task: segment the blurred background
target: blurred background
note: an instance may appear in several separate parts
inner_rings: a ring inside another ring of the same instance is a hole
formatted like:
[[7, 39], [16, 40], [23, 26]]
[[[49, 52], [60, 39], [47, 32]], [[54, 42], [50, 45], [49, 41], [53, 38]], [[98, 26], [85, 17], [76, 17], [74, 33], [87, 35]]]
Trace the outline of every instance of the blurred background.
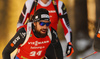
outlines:
[[[68, 14], [70, 25], [72, 29], [73, 39], [73, 45], [75, 50], [73, 51], [75, 51], [73, 55], [70, 57], [69, 58], [70, 59], [78, 59], [78, 58], [81, 54], [81, 57], [83, 57], [94, 51], [92, 46], [93, 42], [93, 40], [97, 26], [98, 19], [99, 21], [100, 19], [100, 0], [60, 0], [63, 1], [66, 6]], [[4, 48], [8, 42], [14, 35], [16, 32], [17, 26], [17, 22], [19, 18], [21, 12], [23, 8], [24, 4], [26, 0], [0, 0], [0, 59], [2, 59], [2, 52]], [[58, 27], [59, 25], [58, 30], [58, 34], [60, 41], [61, 39], [62, 46], [65, 47], [65, 48], [62, 49], [64, 49], [64, 53], [65, 53], [66, 46], [67, 45], [64, 37], [63, 29], [60, 22], [59, 21]], [[99, 59], [100, 57], [99, 55], [100, 55], [100, 54], [97, 54], [99, 56], [96, 58], [92, 58], [95, 59]], [[67, 58], [65, 58], [65, 59], [69, 59]], [[88, 57], [87, 59], [89, 59]], [[90, 59], [92, 59], [91, 57]]]

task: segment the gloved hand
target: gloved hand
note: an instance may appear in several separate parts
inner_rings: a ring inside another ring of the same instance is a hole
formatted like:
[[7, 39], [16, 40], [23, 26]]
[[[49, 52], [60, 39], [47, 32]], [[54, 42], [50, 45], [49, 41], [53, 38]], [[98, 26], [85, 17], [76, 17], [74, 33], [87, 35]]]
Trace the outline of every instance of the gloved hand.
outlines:
[[74, 50], [71, 42], [68, 42], [66, 52], [66, 57], [68, 57], [72, 55], [73, 52], [74, 54]]

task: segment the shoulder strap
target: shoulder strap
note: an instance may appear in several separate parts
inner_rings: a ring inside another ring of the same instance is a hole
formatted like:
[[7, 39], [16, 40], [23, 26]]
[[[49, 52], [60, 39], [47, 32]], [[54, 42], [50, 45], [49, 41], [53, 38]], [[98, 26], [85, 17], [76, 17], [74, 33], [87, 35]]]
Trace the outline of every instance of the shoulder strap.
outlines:
[[[33, 1], [33, 2], [30, 12], [32, 11], [35, 6], [34, 12], [35, 14], [36, 10], [36, 7], [38, 3], [38, 0], [37, 0]], [[30, 21], [32, 21], [31, 18], [32, 20], [32, 15], [30, 15]]]
[[32, 22], [28, 22], [27, 25], [27, 27], [26, 34], [27, 32], [25, 40], [21, 46], [23, 46], [28, 40], [29, 39], [32, 27]]
[[47, 33], [50, 39], [52, 40], [52, 35], [50, 29], [48, 29], [48, 33]]
[[34, 7], [38, 4], [38, 2], [37, 4], [38, 0], [37, 0], [33, 1], [33, 2], [30, 12], [32, 11]]
[[59, 18], [59, 15], [57, 5], [58, 4], [57, 0], [52, 0], [54, 7]]
[[35, 5], [34, 14], [36, 11], [36, 7], [38, 3], [38, 0], [35, 0]]

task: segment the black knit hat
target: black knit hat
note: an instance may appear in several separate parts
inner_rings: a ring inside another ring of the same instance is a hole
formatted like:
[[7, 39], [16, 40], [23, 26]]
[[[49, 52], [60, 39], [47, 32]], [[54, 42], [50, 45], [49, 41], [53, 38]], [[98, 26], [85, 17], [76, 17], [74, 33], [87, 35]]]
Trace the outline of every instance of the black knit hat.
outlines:
[[33, 21], [35, 22], [41, 20], [45, 20], [50, 21], [49, 14], [49, 13], [46, 9], [42, 8], [39, 9], [35, 12], [33, 17], [32, 18]]

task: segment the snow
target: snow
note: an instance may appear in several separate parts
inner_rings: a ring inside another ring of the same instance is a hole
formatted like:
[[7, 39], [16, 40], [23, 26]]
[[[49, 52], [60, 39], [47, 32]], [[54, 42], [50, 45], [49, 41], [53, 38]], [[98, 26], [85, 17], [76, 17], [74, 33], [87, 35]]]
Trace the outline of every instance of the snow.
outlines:
[[[93, 48], [92, 48], [88, 50], [84, 53], [78, 56], [77, 59], [83, 58], [89, 55], [94, 52]], [[71, 59], [71, 55], [70, 57], [66, 57], [65, 55], [66, 47], [67, 45], [65, 40], [61, 40], [63, 41], [60, 41], [63, 49], [64, 59]], [[96, 54], [90, 56], [85, 59], [100, 59], [100, 53], [96, 53]], [[85, 41], [82, 43], [81, 43], [80, 42], [81, 46], [82, 46], [82, 44], [84, 45], [85, 44], [88, 42], [84, 43]], [[80, 48], [84, 48], [82, 47]], [[82, 39], [82, 41], [83, 41], [83, 40]]]

